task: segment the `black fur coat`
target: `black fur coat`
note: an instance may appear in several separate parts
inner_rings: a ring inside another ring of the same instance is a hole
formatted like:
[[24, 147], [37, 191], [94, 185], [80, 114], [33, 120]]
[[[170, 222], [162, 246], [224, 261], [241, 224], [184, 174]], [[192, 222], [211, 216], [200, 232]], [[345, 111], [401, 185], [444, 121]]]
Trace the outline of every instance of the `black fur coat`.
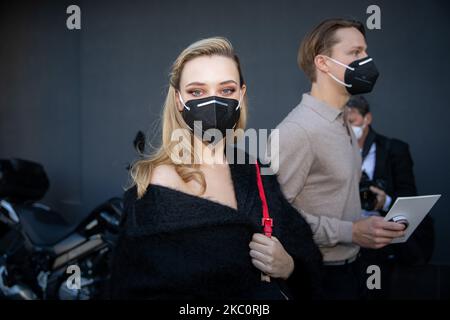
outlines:
[[136, 186], [125, 192], [124, 199], [126, 218], [116, 250], [113, 262], [113, 272], [110, 285], [110, 298], [117, 299], [283, 299], [280, 289], [291, 299], [312, 299], [320, 297], [320, 273], [322, 258], [319, 250], [313, 241], [311, 229], [302, 217], [285, 199], [275, 176], [262, 176], [270, 214], [274, 222], [273, 235], [278, 238], [288, 253], [293, 257], [295, 265], [294, 271], [287, 281], [273, 279], [270, 283], [260, 281], [260, 271], [252, 265], [249, 246], [253, 233], [261, 233], [262, 204], [259, 195], [256, 180], [256, 166], [252, 164], [229, 164], [239, 210], [209, 200], [166, 187], [151, 184], [142, 198], [136, 201]]

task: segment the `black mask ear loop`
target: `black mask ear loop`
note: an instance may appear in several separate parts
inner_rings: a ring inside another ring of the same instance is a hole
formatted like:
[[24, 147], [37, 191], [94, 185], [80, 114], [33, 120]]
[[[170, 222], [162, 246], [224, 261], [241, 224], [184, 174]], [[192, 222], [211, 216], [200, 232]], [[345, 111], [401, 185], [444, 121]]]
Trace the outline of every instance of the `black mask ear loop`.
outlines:
[[[190, 111], [190, 107], [187, 106], [181, 96], [181, 94], [179, 90], [178, 92], [178, 96], [180, 100], [180, 101], [183, 105], [183, 106], [186, 110]], [[193, 131], [193, 127], [192, 129], [186, 122], [186, 126], [190, 129], [188, 130]]]
[[238, 104], [238, 106], [234, 109], [237, 110], [240, 108], [241, 102], [243, 98], [242, 91], [242, 89], [240, 89], [240, 97], [238, 101], [239, 101]]
[[[327, 72], [328, 75], [337, 82], [342, 85], [346, 87], [351, 88], [352, 86], [352, 84], [348, 84], [343, 81], [340, 80], [330, 72]], [[325, 56], [333, 62], [351, 71], [354, 71], [355, 69], [337, 60], [327, 56]]]
[[[240, 89], [240, 97], [238, 101], [239, 101], [238, 104], [238, 105], [235, 109], [235, 111], [239, 109], [240, 107], [241, 109], [241, 102], [243, 98], [242, 91], [242, 89]], [[237, 122], [236, 122], [233, 127], [232, 129], [234, 130], [237, 124]]]
[[181, 103], [183, 104], [184, 108], [186, 108], [189, 112], [190, 108], [188, 107], [187, 107], [183, 99], [182, 99], [180, 91], [178, 91], [178, 95]]

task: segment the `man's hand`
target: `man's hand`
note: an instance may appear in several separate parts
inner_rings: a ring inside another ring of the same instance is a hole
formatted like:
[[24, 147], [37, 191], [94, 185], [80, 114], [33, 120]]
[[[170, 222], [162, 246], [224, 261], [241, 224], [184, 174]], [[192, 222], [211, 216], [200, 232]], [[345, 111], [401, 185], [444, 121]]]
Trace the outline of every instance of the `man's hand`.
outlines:
[[386, 199], [386, 194], [383, 190], [378, 188], [374, 186], [371, 186], [370, 189], [376, 196], [377, 197], [377, 201], [375, 206], [374, 209], [375, 211], [382, 210], [384, 206]]
[[250, 249], [250, 255], [252, 258], [252, 262], [255, 267], [271, 277], [286, 279], [290, 276], [294, 269], [294, 262], [291, 256], [286, 251], [278, 239], [273, 236], [270, 238], [262, 234], [256, 233], [252, 236], [252, 240], [249, 245]]
[[352, 231], [353, 241], [355, 243], [362, 247], [375, 249], [379, 249], [391, 243], [394, 238], [405, 236], [405, 226], [402, 224], [384, 221], [383, 217], [373, 216], [368, 218], [354, 222]]

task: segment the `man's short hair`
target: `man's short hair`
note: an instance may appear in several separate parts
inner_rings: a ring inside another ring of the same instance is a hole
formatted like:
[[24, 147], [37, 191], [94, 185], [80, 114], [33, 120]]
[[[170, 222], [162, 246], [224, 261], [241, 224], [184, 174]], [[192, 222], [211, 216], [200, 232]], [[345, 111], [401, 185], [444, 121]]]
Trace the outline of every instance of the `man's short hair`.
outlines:
[[368, 101], [366, 100], [364, 96], [352, 96], [347, 103], [347, 107], [356, 109], [359, 113], [363, 116], [367, 115], [370, 111], [370, 107]]
[[311, 82], [316, 82], [316, 69], [314, 60], [317, 55], [322, 54], [330, 56], [331, 55], [332, 47], [340, 41], [335, 37], [336, 30], [343, 28], [349, 28], [353, 27], [360, 31], [365, 38], [365, 26], [360, 21], [338, 18], [333, 19], [328, 19], [322, 22], [311, 31], [302, 41], [298, 53], [297, 61], [299, 66], [305, 73]]

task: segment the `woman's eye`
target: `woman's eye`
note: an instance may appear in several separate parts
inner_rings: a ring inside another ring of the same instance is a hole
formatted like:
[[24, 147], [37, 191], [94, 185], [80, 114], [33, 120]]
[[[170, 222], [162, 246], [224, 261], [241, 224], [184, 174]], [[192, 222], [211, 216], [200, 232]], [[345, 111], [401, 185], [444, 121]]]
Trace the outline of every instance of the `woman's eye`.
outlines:
[[202, 90], [193, 90], [189, 92], [190, 94], [196, 97], [200, 96], [202, 92], [200, 91]]
[[222, 90], [222, 94], [225, 95], [230, 95], [234, 93], [235, 91], [235, 89], [233, 88], [226, 88]]

